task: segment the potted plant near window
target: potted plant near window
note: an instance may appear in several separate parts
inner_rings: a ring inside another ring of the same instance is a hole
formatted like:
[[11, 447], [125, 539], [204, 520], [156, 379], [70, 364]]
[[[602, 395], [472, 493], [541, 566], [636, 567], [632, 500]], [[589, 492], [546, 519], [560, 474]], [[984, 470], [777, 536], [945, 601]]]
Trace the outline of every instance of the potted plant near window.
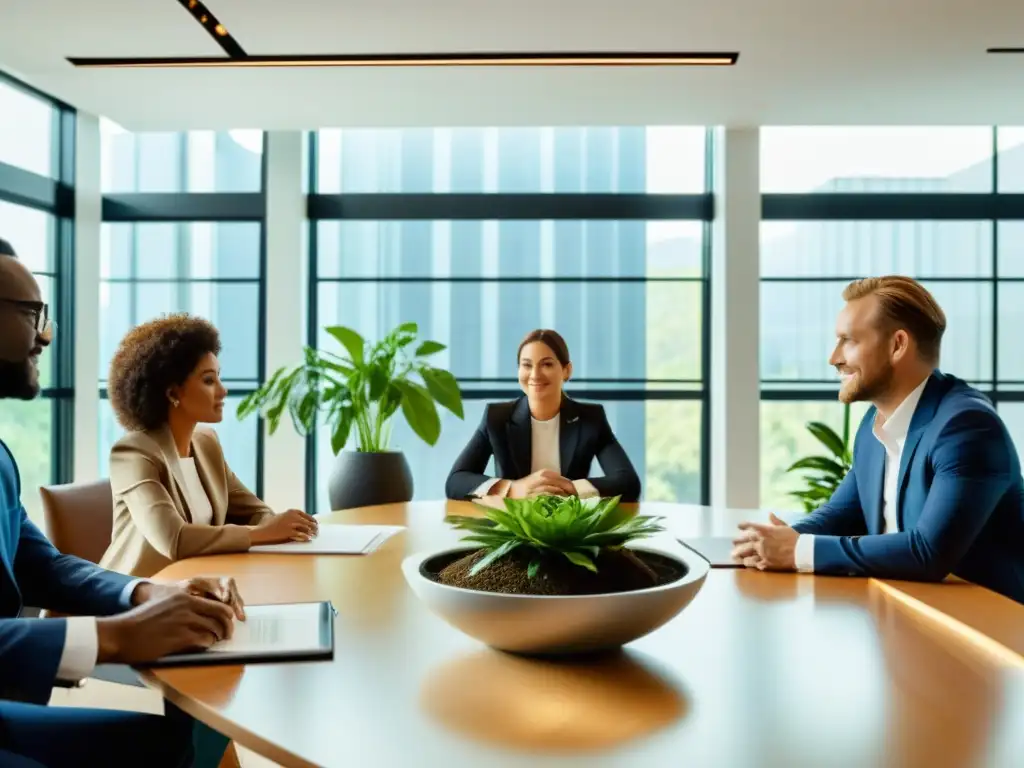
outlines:
[[636, 541], [664, 531], [659, 518], [639, 515], [619, 503], [619, 498], [588, 499], [541, 496], [527, 499], [505, 499], [503, 504], [477, 504], [485, 511], [483, 517], [447, 516], [446, 523], [468, 532], [461, 545], [438, 552], [409, 555], [402, 568], [412, 589], [434, 613], [469, 635], [501, 650], [533, 654], [565, 654], [597, 651], [618, 647], [649, 633], [678, 614], [699, 591], [710, 568], [706, 560], [673, 550], [637, 545]]
[[842, 437], [829, 426], [821, 422], [808, 422], [805, 427], [822, 445], [832, 455], [814, 455], [802, 458], [792, 464], [786, 472], [808, 472], [803, 477], [804, 487], [789, 494], [800, 501], [806, 513], [811, 513], [827, 502], [835, 492], [852, 466], [852, 446], [850, 441], [851, 417], [849, 404], [844, 404], [843, 427]]
[[[463, 419], [462, 395], [454, 375], [429, 363], [429, 358], [447, 347], [431, 339], [417, 344], [418, 326], [412, 322], [401, 324], [373, 345], [354, 330], [343, 326], [327, 327], [326, 332], [343, 346], [346, 355], [305, 347], [303, 363], [277, 369], [265, 384], [242, 401], [236, 413], [240, 419], [259, 412], [267, 419], [270, 435], [274, 434], [286, 410], [300, 436], [312, 433], [322, 412], [331, 436], [331, 448], [337, 459], [327, 486], [332, 510], [411, 500], [413, 493], [412, 476], [403, 452], [390, 450], [391, 420], [400, 410], [413, 432], [431, 446], [437, 442], [441, 429], [437, 404]], [[355, 438], [355, 450], [345, 450], [351, 435]]]

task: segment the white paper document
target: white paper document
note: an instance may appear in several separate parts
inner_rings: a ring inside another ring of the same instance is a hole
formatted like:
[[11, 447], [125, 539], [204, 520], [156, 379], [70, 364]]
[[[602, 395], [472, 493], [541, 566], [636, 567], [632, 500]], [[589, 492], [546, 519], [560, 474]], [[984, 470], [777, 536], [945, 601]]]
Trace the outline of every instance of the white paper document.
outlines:
[[258, 545], [250, 548], [250, 553], [305, 554], [367, 554], [375, 550], [389, 538], [404, 529], [404, 526], [362, 525], [321, 524], [316, 538], [308, 542], [289, 542], [280, 544]]
[[145, 666], [153, 667], [240, 664], [325, 660], [333, 658], [335, 612], [330, 602], [257, 605], [246, 606], [246, 621], [235, 620], [232, 638], [214, 644], [208, 649], [166, 656]]
[[300, 604], [262, 605], [247, 607], [245, 621], [235, 621], [233, 637], [211, 645], [207, 652], [254, 654], [281, 652], [291, 653], [313, 651], [322, 648], [322, 603], [301, 603]]

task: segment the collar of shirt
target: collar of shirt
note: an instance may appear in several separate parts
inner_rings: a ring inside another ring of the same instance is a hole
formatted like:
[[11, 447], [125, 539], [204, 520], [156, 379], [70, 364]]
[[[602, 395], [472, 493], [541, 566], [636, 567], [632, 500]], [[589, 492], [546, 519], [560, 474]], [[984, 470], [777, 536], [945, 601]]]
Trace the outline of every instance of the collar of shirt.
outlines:
[[893, 412], [887, 420], [881, 421], [881, 413], [876, 413], [875, 421], [873, 427], [873, 435], [886, 447], [897, 452], [901, 450], [907, 436], [913, 415], [929, 378], [926, 378], [908, 395]]

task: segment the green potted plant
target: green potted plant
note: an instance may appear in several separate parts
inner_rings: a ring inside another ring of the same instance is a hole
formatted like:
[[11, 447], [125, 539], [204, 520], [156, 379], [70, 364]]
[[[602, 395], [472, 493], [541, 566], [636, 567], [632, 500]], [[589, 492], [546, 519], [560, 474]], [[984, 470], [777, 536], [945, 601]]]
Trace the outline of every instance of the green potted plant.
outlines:
[[[370, 343], [353, 329], [334, 325], [324, 330], [343, 347], [345, 355], [305, 347], [303, 363], [277, 369], [265, 384], [243, 400], [236, 411], [240, 420], [258, 412], [266, 418], [271, 436], [276, 431], [286, 410], [298, 434], [305, 436], [313, 432], [322, 413], [331, 437], [331, 448], [337, 459], [327, 486], [332, 510], [411, 500], [413, 493], [412, 476], [403, 452], [390, 450], [391, 420], [400, 411], [414, 433], [429, 445], [436, 444], [441, 428], [438, 404], [461, 419], [464, 415], [461, 392], [453, 374], [428, 362], [430, 357], [447, 348], [437, 341], [425, 340], [412, 347], [418, 336], [417, 323], [402, 323], [376, 343]], [[351, 438], [355, 441], [354, 450], [345, 450]]]
[[460, 545], [437, 552], [409, 555], [402, 567], [410, 586], [432, 611], [467, 634], [501, 650], [530, 653], [559, 654], [608, 649], [635, 640], [669, 620], [689, 603], [703, 584], [708, 568], [707, 562], [676, 547], [669, 549], [639, 545], [637, 541], [665, 531], [658, 518], [643, 516], [619, 503], [619, 497], [582, 500], [578, 497], [543, 496], [476, 505], [484, 509], [483, 516], [448, 515], [446, 522], [466, 533]]
[[808, 422], [806, 428], [824, 447], [830, 455], [814, 455], [802, 458], [791, 465], [786, 471], [806, 473], [802, 478], [804, 487], [789, 494], [799, 500], [807, 513], [812, 512], [829, 500], [844, 478], [852, 465], [852, 447], [850, 443], [850, 404], [844, 404], [843, 429], [842, 437], [829, 426], [821, 422]]

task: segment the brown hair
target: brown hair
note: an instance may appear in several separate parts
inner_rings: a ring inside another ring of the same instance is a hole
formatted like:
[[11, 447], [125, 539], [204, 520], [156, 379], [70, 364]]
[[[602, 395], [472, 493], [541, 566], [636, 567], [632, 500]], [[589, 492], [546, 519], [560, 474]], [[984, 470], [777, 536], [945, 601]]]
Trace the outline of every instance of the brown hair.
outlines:
[[906, 276], [891, 275], [857, 280], [847, 285], [843, 292], [843, 300], [849, 301], [872, 295], [878, 296], [880, 312], [886, 327], [891, 331], [902, 329], [906, 331], [915, 339], [922, 357], [931, 362], [937, 363], [939, 359], [941, 340], [946, 328], [946, 318], [944, 312], [929, 291], [916, 281]]
[[548, 329], [536, 329], [527, 334], [519, 345], [517, 352], [517, 365], [523, 349], [528, 344], [535, 342], [541, 342], [547, 345], [554, 353], [556, 358], [563, 367], [570, 363], [570, 357], [568, 348], [566, 343], [562, 336], [554, 330]]
[[166, 393], [170, 387], [183, 384], [208, 352], [219, 356], [221, 346], [217, 329], [208, 320], [183, 313], [164, 316], [133, 328], [122, 340], [111, 362], [108, 378], [109, 399], [117, 420], [128, 431], [151, 430], [166, 424], [170, 404]]

